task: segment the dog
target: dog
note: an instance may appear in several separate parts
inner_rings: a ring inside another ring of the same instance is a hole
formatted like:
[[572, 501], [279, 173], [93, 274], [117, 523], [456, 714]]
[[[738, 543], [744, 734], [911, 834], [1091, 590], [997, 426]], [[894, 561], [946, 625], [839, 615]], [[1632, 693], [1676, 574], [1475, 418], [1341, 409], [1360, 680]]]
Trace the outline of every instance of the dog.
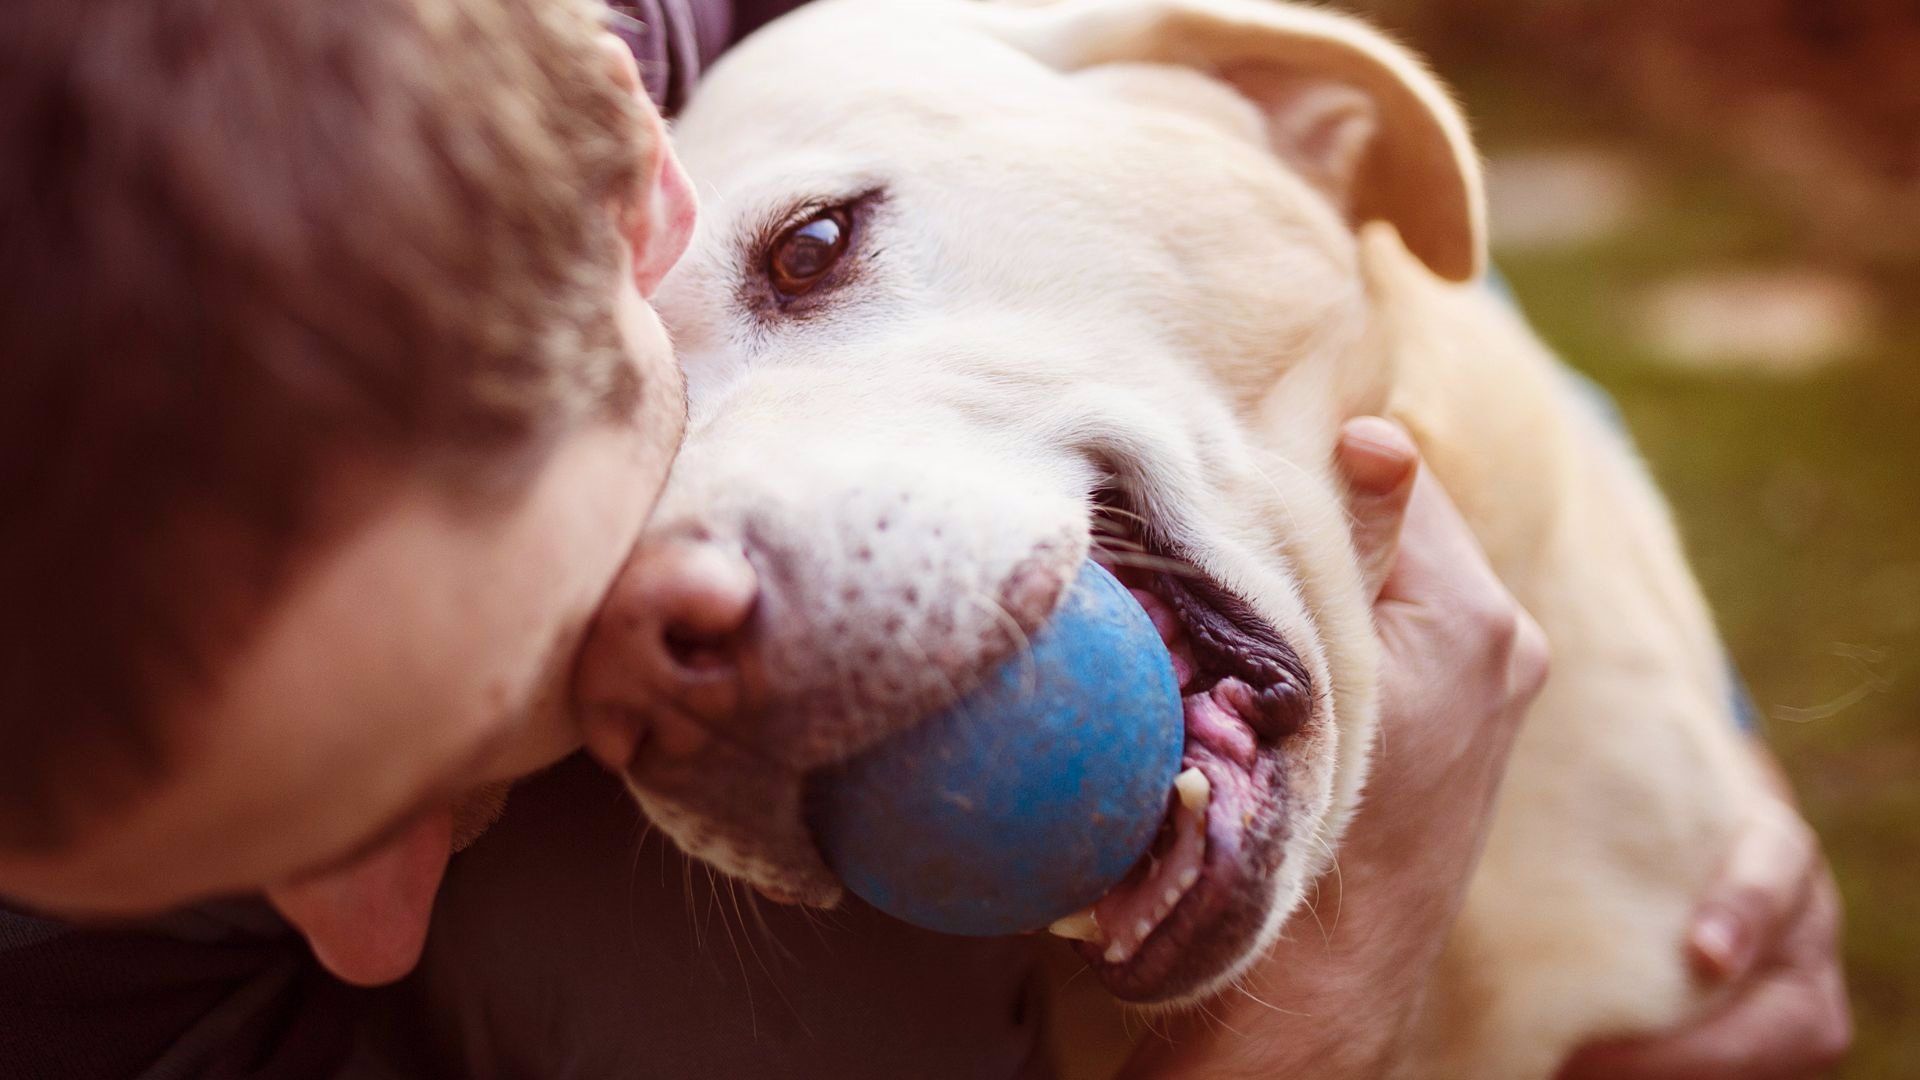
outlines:
[[[1545, 1078], [1583, 1041], [1666, 1026], [1707, 1005], [1680, 947], [1691, 906], [1766, 784], [1729, 711], [1734, 692], [1714, 628], [1663, 503], [1626, 442], [1510, 307], [1483, 285], [1485, 215], [1479, 166], [1462, 113], [1412, 55], [1353, 18], [1268, 0], [822, 0], [761, 30], [716, 66], [676, 124], [675, 140], [705, 205], [693, 246], [657, 297], [689, 379], [690, 433], [639, 553], [692, 550], [746, 559], [759, 584], [751, 619], [729, 643], [724, 693], [690, 649], [665, 673], [626, 781], [650, 818], [689, 853], [777, 898], [830, 907], [842, 894], [805, 826], [808, 780], [936, 709], [1040, 625], [1085, 557], [1107, 558], [1162, 615], [1168, 645], [1188, 671], [1188, 764], [1211, 779], [1204, 862], [1175, 906], [1079, 946], [1106, 988], [1131, 1003], [1190, 1004], [1226, 986], [1270, 946], [1338, 852], [1376, 751], [1378, 650], [1330, 451], [1346, 417], [1385, 413], [1407, 426], [1506, 582], [1552, 641], [1555, 667], [1520, 736], [1485, 853], [1433, 985], [1408, 1076]], [[1288, 665], [1242, 663], [1281, 647]]]

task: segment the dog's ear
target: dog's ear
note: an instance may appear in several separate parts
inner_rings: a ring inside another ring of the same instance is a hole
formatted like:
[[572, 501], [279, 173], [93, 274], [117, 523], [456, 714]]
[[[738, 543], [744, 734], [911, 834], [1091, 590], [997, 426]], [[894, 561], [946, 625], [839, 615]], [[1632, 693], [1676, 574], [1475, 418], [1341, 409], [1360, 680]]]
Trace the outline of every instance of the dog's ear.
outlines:
[[984, 5], [994, 33], [1046, 63], [1064, 71], [1122, 62], [1174, 64], [1194, 68], [1231, 84], [1263, 111], [1272, 148], [1358, 225], [1377, 220], [1394, 224], [1407, 248], [1439, 276], [1460, 282], [1478, 275], [1483, 260], [1485, 211], [1480, 168], [1461, 113], [1437, 80], [1410, 54], [1358, 20], [1321, 10], [1261, 0], [1060, 0], [1056, 2]]

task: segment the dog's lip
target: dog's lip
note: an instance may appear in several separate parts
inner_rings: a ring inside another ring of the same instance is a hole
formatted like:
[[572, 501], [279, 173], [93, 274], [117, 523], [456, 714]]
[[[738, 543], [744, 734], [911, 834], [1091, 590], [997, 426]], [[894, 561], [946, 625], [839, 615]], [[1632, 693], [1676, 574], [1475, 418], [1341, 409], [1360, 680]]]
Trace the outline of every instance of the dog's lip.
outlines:
[[[1249, 949], [1265, 920], [1266, 884], [1277, 865], [1278, 838], [1273, 829], [1284, 822], [1282, 789], [1272, 783], [1279, 771], [1278, 750], [1267, 750], [1260, 767], [1251, 771], [1208, 753], [1189, 755], [1183, 764], [1204, 771], [1217, 793], [1206, 817], [1206, 849], [1198, 879], [1127, 960], [1108, 962], [1103, 945], [1076, 941], [1075, 948], [1111, 993], [1121, 1000], [1144, 1004], [1174, 1000], [1206, 987]], [[1219, 813], [1219, 792], [1237, 787], [1254, 789], [1253, 810]]]
[[[1163, 639], [1177, 639], [1192, 663], [1181, 675], [1187, 737], [1181, 768], [1198, 768], [1208, 779], [1212, 795], [1205, 812], [1205, 846], [1198, 877], [1130, 954], [1109, 963], [1105, 943], [1078, 942], [1078, 949], [1108, 989], [1122, 999], [1143, 1002], [1170, 1000], [1202, 988], [1239, 959], [1257, 936], [1266, 917], [1267, 884], [1279, 864], [1284, 829], [1286, 739], [1304, 724], [1312, 708], [1304, 668], [1276, 630], [1231, 590], [1198, 571], [1147, 570], [1112, 559], [1108, 566], [1161, 622], [1171, 613], [1179, 627], [1161, 626]], [[1157, 550], [1159, 545], [1140, 545], [1156, 562], [1183, 561]], [[1132, 887], [1153, 887], [1150, 873]]]

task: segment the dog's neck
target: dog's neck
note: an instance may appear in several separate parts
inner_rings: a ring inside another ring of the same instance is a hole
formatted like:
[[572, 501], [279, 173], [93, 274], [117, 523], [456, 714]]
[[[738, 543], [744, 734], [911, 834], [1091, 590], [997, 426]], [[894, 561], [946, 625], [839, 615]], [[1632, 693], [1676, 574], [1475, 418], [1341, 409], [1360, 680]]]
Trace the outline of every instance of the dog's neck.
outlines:
[[1509, 582], [1524, 581], [1543, 566], [1560, 509], [1555, 493], [1569, 490], [1561, 475], [1577, 467], [1579, 449], [1564, 425], [1540, 422], [1567, 407], [1557, 360], [1533, 334], [1512, 304], [1481, 281], [1455, 286], [1433, 277], [1384, 229], [1362, 237], [1362, 253], [1372, 311], [1366, 346], [1382, 351], [1375, 362], [1384, 375], [1377, 408], [1406, 425], [1421, 447], [1428, 466], [1446, 487], [1487, 550], [1491, 562]]

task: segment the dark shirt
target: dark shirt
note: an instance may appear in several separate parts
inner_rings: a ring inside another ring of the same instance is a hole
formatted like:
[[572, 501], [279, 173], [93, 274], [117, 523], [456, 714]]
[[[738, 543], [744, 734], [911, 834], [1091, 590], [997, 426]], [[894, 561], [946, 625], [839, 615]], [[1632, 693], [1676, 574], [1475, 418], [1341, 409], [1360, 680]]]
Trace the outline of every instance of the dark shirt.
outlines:
[[1045, 999], [1037, 980], [1042, 937], [959, 938], [908, 927], [852, 900], [827, 913], [772, 904], [690, 862], [646, 825], [617, 780], [581, 756], [517, 787], [504, 818], [450, 868], [436, 905], [427, 953], [416, 973], [377, 1006], [377, 1046], [401, 1075], [468, 1080], [635, 1080], [639, 1078], [750, 1078], [756, 1080], [1024, 1080], [1048, 1075], [1040, 1044]]
[[352, 1045], [353, 1027], [364, 995], [329, 977], [314, 963], [302, 939], [261, 902], [213, 904], [121, 930], [80, 929], [0, 909], [0, 1076], [10, 1080], [161, 1080], [252, 1077], [294, 1080], [338, 1076]]
[[516, 787], [502, 820], [448, 868], [421, 968], [399, 986], [376, 991], [351, 989], [320, 970], [298, 935], [258, 902], [211, 905], [124, 931], [81, 930], [19, 914], [0, 915], [0, 1078], [7, 1080], [375, 1080], [673, 1080], [730, 1077], [779, 1080], [1043, 1080], [1051, 1074], [1040, 1039], [1044, 1006], [1035, 938], [965, 939], [918, 931], [852, 902], [828, 914], [760, 903], [695, 866], [648, 829], [618, 782], [581, 755]]

